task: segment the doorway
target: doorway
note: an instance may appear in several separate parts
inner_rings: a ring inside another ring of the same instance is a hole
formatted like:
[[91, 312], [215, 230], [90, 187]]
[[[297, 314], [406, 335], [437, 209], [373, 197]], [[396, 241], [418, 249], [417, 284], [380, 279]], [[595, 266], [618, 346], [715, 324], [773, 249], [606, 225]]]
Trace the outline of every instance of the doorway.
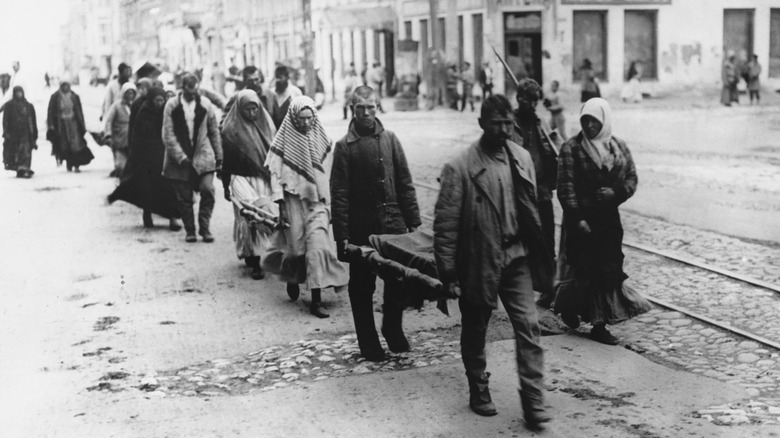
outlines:
[[725, 52], [733, 51], [736, 56], [736, 61], [739, 66], [747, 62], [748, 58], [753, 52], [754, 9], [724, 9], [724, 13], [723, 44]]
[[[505, 13], [504, 17], [505, 31], [504, 46], [505, 60], [509, 68], [518, 80], [529, 77], [535, 80], [542, 86], [542, 37], [541, 12], [520, 12], [518, 13]], [[505, 73], [506, 77], [505, 86], [507, 94], [513, 93], [516, 88], [509, 74]]]

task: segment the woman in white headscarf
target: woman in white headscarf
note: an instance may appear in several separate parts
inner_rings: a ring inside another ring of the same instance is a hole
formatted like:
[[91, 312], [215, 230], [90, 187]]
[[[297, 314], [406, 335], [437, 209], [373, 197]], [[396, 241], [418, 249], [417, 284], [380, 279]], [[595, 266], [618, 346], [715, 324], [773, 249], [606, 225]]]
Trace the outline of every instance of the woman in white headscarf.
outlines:
[[109, 108], [104, 119], [105, 126], [104, 131], [105, 137], [110, 137], [110, 145], [113, 153], [114, 161], [114, 169], [109, 176], [121, 178], [129, 156], [129, 125], [131, 113], [131, 105], [138, 94], [136, 85], [131, 82], [127, 82], [122, 85], [120, 94], [121, 98], [113, 103]]
[[591, 338], [602, 343], [615, 345], [619, 342], [606, 328], [606, 324], [617, 324], [651, 309], [649, 302], [623, 283], [627, 276], [623, 271], [622, 239], [623, 233], [618, 207], [635, 193], [637, 185], [637, 175], [633, 160], [625, 142], [612, 135], [611, 114], [608, 102], [600, 98], [592, 98], [583, 105], [580, 116], [582, 131], [563, 145], [560, 152], [557, 191], [564, 213], [557, 273], [555, 310], [569, 327], [576, 328], [581, 320], [592, 324]]
[[338, 261], [330, 228], [330, 202], [329, 179], [325, 172], [324, 160], [331, 149], [331, 142], [319, 121], [314, 101], [304, 95], [293, 99], [286, 115], [276, 135], [265, 163], [271, 175], [271, 186], [274, 200], [279, 203], [280, 221], [289, 223], [289, 227], [276, 233], [268, 250], [262, 258], [263, 268], [279, 275], [288, 283], [287, 292], [292, 301], [299, 297], [299, 285], [303, 284], [311, 290], [312, 298], [310, 308], [310, 313], [322, 319], [329, 316], [321, 307], [321, 289], [329, 287], [341, 288], [347, 285], [349, 278], [347, 268]]

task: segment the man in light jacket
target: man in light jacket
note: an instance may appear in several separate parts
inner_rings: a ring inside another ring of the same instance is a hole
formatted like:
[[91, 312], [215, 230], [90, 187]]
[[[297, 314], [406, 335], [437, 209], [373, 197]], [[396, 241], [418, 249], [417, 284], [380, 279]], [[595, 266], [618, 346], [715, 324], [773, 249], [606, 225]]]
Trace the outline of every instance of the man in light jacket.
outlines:
[[185, 73], [182, 78], [182, 90], [179, 95], [169, 100], [164, 108], [163, 129], [163, 140], [166, 147], [163, 169], [163, 175], [173, 181], [175, 191], [186, 233], [186, 242], [197, 242], [193, 208], [194, 200], [194, 192], [199, 192], [201, 197], [198, 217], [199, 232], [204, 242], [209, 243], [215, 241], [209, 229], [210, 220], [215, 202], [214, 173], [220, 172], [223, 156], [217, 119], [211, 102], [198, 93], [199, 81], [195, 74]]
[[444, 166], [441, 179], [441, 188], [435, 209], [434, 230], [434, 249], [438, 273], [448, 296], [458, 296], [462, 319], [461, 352], [469, 386], [471, 410], [482, 416], [491, 416], [497, 413], [488, 388], [489, 374], [486, 370], [485, 340], [487, 325], [500, 296], [514, 329], [521, 402], [528, 429], [538, 429], [550, 419], [543, 406], [543, 351], [540, 345], [540, 330], [534, 299], [532, 282], [543, 281], [552, 275], [553, 263], [546, 251], [536, 204], [536, 187], [534, 165], [528, 152], [510, 140], [514, 123], [510, 102], [502, 95], [493, 95], [483, 103], [479, 122], [484, 132], [479, 141], [471, 145], [463, 154]]

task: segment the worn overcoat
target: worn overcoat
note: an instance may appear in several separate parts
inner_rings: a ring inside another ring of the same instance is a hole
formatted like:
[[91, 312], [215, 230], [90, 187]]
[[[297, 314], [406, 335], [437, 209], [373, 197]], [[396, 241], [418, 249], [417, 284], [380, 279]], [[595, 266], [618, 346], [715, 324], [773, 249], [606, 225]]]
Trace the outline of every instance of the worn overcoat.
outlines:
[[351, 122], [347, 135], [336, 143], [331, 176], [332, 218], [335, 239], [339, 241], [348, 240], [355, 245], [367, 245], [369, 236], [373, 234], [404, 234], [410, 228], [417, 227], [421, 224], [418, 205], [412, 179], [402, 146], [394, 133], [385, 129], [380, 121], [376, 120], [374, 135], [361, 137], [357, 133], [354, 120]]
[[168, 178], [181, 181], [187, 181], [190, 177], [190, 164], [183, 164], [184, 159], [189, 159], [192, 167], [199, 176], [216, 170], [218, 161], [222, 162], [223, 154], [217, 119], [212, 105], [208, 99], [200, 96], [195, 97], [196, 101], [193, 139], [189, 138], [189, 133], [180, 94], [167, 102], [164, 111], [162, 136], [166, 149], [163, 168], [163, 175]]
[[[462, 292], [461, 299], [476, 305], [496, 308], [503, 261], [503, 232], [497, 194], [488, 192], [485, 177], [488, 158], [481, 149], [480, 142], [475, 142], [460, 156], [444, 166], [441, 179], [441, 188], [435, 209], [434, 232], [434, 249], [439, 277], [443, 282], [458, 282]], [[534, 165], [528, 152], [513, 142], [507, 141], [507, 151], [513, 168], [514, 190], [516, 201], [521, 239], [526, 251], [534, 284], [549, 284], [553, 273], [552, 257], [544, 245], [536, 201], [536, 189]]]

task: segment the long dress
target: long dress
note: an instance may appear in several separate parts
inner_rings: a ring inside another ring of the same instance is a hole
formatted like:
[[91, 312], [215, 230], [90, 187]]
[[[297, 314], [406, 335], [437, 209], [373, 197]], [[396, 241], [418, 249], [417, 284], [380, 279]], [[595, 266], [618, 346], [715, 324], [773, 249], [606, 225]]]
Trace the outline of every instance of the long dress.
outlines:
[[14, 98], [6, 104], [3, 114], [3, 160], [5, 169], [20, 172], [30, 171], [31, 166], [32, 150], [36, 148], [36, 142], [38, 135], [36, 114], [33, 106], [23, 96], [19, 98]]
[[52, 153], [59, 164], [66, 161], [68, 168], [86, 165], [91, 162], [94, 156], [87, 146], [84, 136], [86, 132], [82, 106], [78, 95], [71, 91], [67, 92], [57, 91], [51, 96], [48, 108], [47, 122], [49, 129], [46, 136], [52, 143]]
[[[281, 206], [282, 218], [289, 222], [289, 227], [276, 231], [273, 235], [269, 246], [261, 257], [263, 269], [276, 274], [289, 283], [302, 284], [311, 289], [333, 287], [338, 290], [347, 284], [350, 278], [347, 269], [336, 257], [335, 245], [330, 226], [329, 185], [324, 162], [330, 150], [331, 141], [326, 135], [318, 119], [314, 102], [305, 95], [292, 100], [287, 114], [275, 138], [265, 163], [271, 173], [272, 194], [275, 201], [284, 200]], [[313, 115], [312, 126], [308, 133], [302, 133], [297, 125], [297, 114], [304, 109], [310, 109]]]
[[[599, 159], [599, 154], [589, 147], [583, 133], [569, 140], [560, 150], [558, 180], [558, 196], [564, 211], [555, 290], [556, 294], [554, 310], [567, 320], [566, 315], [579, 315], [581, 319], [594, 325], [618, 323], [650, 310], [651, 304], [624, 282], [628, 277], [623, 270], [624, 255], [622, 251], [623, 230], [618, 209], [636, 190], [637, 178], [634, 162], [625, 143], [611, 136], [611, 125], [605, 122], [602, 130], [605, 148], [602, 153], [608, 157]], [[612, 188], [616, 198], [611, 202], [598, 202], [595, 193], [602, 187]], [[584, 219], [592, 230], [587, 235], [578, 229], [578, 223]]]
[[[258, 257], [262, 254], [269, 242], [268, 233], [260, 227], [252, 226], [240, 213], [242, 203], [250, 204], [263, 210], [271, 216], [278, 216], [278, 205], [271, 199], [270, 174], [264, 165], [270, 146], [276, 132], [271, 116], [265, 110], [257, 93], [249, 89], [245, 89], [236, 94], [225, 116], [221, 132], [224, 155], [222, 172], [223, 184], [228, 184], [234, 211], [234, 229], [233, 236], [236, 247], [236, 253], [239, 259], [244, 259]], [[257, 108], [256, 118], [252, 119], [245, 118], [243, 111], [253, 105]]]
[[153, 100], [156, 95], [164, 95], [163, 89], [154, 89], [149, 92], [149, 97], [141, 107], [136, 117], [130, 142], [130, 156], [125, 167], [120, 184], [108, 198], [109, 203], [121, 200], [132, 204], [166, 218], [179, 218], [180, 214], [176, 205], [174, 191], [169, 181], [162, 176], [163, 161], [165, 149], [162, 139], [163, 109], [154, 107]]

